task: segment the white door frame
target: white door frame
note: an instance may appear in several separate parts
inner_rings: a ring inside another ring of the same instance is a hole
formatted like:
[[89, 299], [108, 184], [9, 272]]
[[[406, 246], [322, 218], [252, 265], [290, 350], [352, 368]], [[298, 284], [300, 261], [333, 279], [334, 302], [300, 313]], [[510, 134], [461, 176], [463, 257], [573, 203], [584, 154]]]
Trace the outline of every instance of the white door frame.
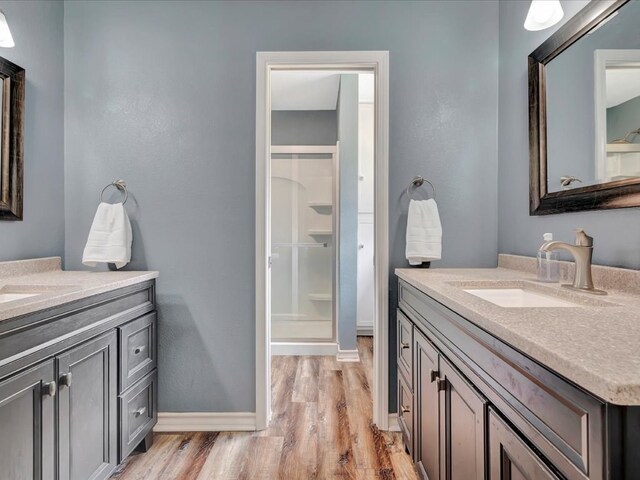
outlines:
[[375, 76], [375, 192], [374, 196], [375, 224], [374, 244], [375, 256], [375, 293], [373, 402], [373, 420], [381, 430], [389, 429], [388, 396], [389, 391], [388, 306], [388, 154], [389, 120], [389, 53], [385, 51], [337, 51], [333, 52], [257, 52], [256, 61], [256, 271], [256, 430], [267, 429], [270, 415], [271, 362], [270, 339], [269, 257], [270, 253], [270, 150], [271, 127], [270, 116], [270, 71], [277, 69], [302, 69], [371, 70]]

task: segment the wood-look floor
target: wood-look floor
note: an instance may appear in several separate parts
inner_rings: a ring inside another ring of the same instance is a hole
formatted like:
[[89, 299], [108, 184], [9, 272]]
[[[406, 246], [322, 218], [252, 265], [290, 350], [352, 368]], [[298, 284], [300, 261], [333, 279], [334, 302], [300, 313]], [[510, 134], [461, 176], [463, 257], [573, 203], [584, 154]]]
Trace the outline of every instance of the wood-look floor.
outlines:
[[272, 421], [269, 429], [261, 432], [229, 433], [156, 434], [153, 447], [146, 454], [133, 454], [115, 472], [111, 479], [125, 480], [144, 479], [199, 480], [218, 479], [222, 480], [253, 479], [261, 480], [352, 479], [356, 480], [385, 479], [412, 480], [417, 478], [411, 459], [405, 452], [400, 434], [380, 432], [372, 422], [372, 342], [370, 337], [358, 337], [358, 346], [361, 363], [338, 363], [333, 356], [275, 356], [272, 362]]

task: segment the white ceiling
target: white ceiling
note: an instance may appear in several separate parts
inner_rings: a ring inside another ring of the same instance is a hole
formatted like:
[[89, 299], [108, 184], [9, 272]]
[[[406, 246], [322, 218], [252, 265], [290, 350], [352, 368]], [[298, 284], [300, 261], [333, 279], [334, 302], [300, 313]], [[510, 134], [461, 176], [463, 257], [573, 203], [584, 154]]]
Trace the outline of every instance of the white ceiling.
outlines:
[[[299, 70], [295, 71], [273, 71], [271, 75], [271, 102], [272, 110], [335, 110], [339, 89], [339, 81], [341, 73], [354, 73], [352, 72], [327, 71]], [[372, 73], [359, 74], [359, 103], [373, 103], [374, 93], [374, 77]]]
[[606, 68], [606, 74], [607, 108], [611, 108], [627, 101], [633, 98], [640, 96], [640, 68], [626, 68], [616, 69]]

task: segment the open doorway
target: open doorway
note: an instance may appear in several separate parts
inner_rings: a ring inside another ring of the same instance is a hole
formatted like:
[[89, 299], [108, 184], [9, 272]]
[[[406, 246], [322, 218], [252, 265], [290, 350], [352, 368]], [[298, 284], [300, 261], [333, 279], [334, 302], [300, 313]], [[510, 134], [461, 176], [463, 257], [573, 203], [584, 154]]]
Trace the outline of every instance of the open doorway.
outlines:
[[[271, 385], [279, 383], [277, 378], [271, 379], [271, 355], [333, 356], [337, 362], [360, 362], [361, 353], [369, 360], [372, 397], [372, 419], [384, 431], [389, 425], [388, 404], [387, 220], [388, 56], [387, 52], [280, 52], [257, 54], [257, 109], [256, 202], [258, 207], [256, 229], [257, 251], [256, 316], [256, 427], [267, 428], [271, 412]], [[358, 342], [357, 333], [374, 337]]]

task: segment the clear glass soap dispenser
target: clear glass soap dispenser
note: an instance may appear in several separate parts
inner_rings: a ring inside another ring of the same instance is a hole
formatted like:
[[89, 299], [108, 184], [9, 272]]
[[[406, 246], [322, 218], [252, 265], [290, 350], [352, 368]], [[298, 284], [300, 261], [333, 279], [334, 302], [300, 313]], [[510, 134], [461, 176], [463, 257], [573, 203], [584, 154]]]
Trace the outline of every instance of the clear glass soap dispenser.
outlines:
[[[539, 281], [553, 283], [559, 282], [559, 268], [558, 253], [554, 251], [545, 251], [539, 250], [537, 254], [537, 277]], [[545, 243], [553, 240], [553, 233], [544, 233], [543, 238]]]

